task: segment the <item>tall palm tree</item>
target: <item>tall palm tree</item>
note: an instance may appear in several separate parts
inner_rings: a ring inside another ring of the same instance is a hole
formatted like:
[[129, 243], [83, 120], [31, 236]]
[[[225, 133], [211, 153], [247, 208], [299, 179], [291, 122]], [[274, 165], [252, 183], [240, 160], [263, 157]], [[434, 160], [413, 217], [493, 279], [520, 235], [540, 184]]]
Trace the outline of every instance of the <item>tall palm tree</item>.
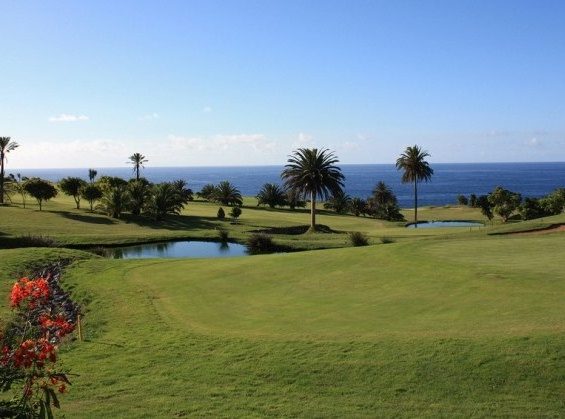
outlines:
[[417, 201], [418, 203], [417, 187], [418, 181], [430, 181], [433, 174], [433, 170], [425, 160], [426, 157], [430, 157], [430, 155], [427, 151], [423, 151], [419, 146], [415, 145], [412, 147], [407, 147], [405, 151], [399, 157], [396, 162], [396, 169], [404, 171], [402, 177], [402, 183], [414, 182], [414, 226], [417, 227]]
[[340, 193], [344, 185], [345, 176], [341, 173], [341, 169], [335, 165], [339, 160], [334, 154], [327, 149], [320, 150], [316, 149], [298, 148], [289, 158], [287, 164], [281, 175], [287, 189], [294, 189], [300, 191], [302, 195], [310, 195], [311, 203], [311, 221], [310, 230], [315, 232], [316, 228], [315, 220], [316, 208], [316, 199], [319, 197], [326, 199], [330, 196]]
[[93, 183], [95, 178], [96, 178], [98, 171], [94, 169], [88, 169], [88, 174], [89, 180], [91, 184]]
[[143, 163], [149, 162], [148, 161], [145, 156], [140, 153], [135, 153], [129, 157], [129, 163], [133, 165], [133, 171], [136, 175], [136, 180], [139, 180], [140, 176], [139, 177], [140, 169], [140, 168], [144, 168]]
[[15, 149], [20, 145], [16, 142], [12, 141], [10, 137], [0, 137], [0, 204], [4, 204], [4, 186], [5, 168], [6, 154]]

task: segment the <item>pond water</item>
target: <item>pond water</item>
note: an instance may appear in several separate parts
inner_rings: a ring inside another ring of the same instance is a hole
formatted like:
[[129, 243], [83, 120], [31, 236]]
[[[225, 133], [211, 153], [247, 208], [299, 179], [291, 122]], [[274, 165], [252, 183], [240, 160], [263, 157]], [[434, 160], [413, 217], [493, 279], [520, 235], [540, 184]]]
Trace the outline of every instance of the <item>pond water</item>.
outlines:
[[[432, 228], [453, 227], [482, 227], [485, 225], [479, 222], [463, 221], [425, 221], [423, 222], [418, 222], [417, 228]], [[415, 228], [415, 223], [407, 224], [405, 228]]]
[[152, 243], [108, 249], [109, 257], [115, 259], [133, 259], [156, 258], [215, 258], [245, 256], [247, 255], [245, 246], [240, 244], [199, 241], [177, 241], [171, 242]]

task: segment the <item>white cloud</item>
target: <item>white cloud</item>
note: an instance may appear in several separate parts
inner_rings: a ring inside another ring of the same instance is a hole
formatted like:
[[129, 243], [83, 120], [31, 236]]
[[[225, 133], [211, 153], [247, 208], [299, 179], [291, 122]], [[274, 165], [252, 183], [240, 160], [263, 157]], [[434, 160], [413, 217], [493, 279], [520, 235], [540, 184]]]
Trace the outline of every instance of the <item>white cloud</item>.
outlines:
[[94, 165], [101, 166], [121, 166], [127, 157], [132, 154], [133, 145], [120, 141], [108, 139], [96, 139], [92, 140], [76, 140], [68, 141], [60, 140], [30, 141], [26, 143], [26, 147], [21, 147], [16, 155], [14, 152], [13, 167], [35, 167], [39, 168], [44, 167], [89, 167]]
[[312, 135], [307, 134], [303, 132], [300, 132], [297, 136], [296, 140], [293, 142], [292, 147], [293, 149], [300, 148], [310, 148], [315, 146], [316, 145]]
[[139, 118], [139, 120], [145, 121], [159, 119], [160, 117], [158, 113], [154, 112], [153, 113], [147, 114]]
[[205, 113], [209, 113], [213, 111], [212, 107], [208, 106], [205, 106], [202, 111]]
[[356, 151], [360, 149], [360, 147], [358, 143], [356, 142], [352, 142], [346, 141], [346, 142], [340, 145], [339, 149], [345, 152], [354, 151]]
[[232, 150], [252, 149], [256, 151], [265, 152], [270, 152], [274, 150], [276, 146], [276, 142], [267, 138], [264, 134], [237, 134], [233, 135], [217, 135], [205, 138], [197, 137], [185, 137], [173, 135], [169, 135], [169, 143], [172, 148], [176, 150], [196, 150], [201, 151], [208, 150], [212, 151], [223, 150], [223, 151]]
[[61, 113], [61, 114], [49, 118], [49, 122], [70, 122], [85, 121], [89, 120], [89, 117], [85, 115], [77, 115]]
[[540, 147], [543, 145], [542, 141], [537, 138], [538, 137], [534, 137], [529, 140], [528, 140], [526, 144], [531, 147]]

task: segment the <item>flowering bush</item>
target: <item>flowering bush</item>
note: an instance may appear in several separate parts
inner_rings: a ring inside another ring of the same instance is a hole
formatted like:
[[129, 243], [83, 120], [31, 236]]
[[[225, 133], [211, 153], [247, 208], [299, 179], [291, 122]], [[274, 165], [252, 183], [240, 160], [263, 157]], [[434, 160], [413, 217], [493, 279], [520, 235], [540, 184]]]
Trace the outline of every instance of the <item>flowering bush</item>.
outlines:
[[53, 417], [52, 407], [60, 408], [57, 393], [64, 393], [70, 383], [66, 374], [57, 370], [58, 348], [65, 337], [74, 331], [78, 317], [78, 307], [59, 286], [60, 267], [55, 264], [33, 279], [25, 277], [20, 279], [13, 285], [10, 296], [10, 303], [13, 315], [0, 334], [0, 391], [5, 392], [20, 386], [13, 400], [0, 402], [0, 417]]

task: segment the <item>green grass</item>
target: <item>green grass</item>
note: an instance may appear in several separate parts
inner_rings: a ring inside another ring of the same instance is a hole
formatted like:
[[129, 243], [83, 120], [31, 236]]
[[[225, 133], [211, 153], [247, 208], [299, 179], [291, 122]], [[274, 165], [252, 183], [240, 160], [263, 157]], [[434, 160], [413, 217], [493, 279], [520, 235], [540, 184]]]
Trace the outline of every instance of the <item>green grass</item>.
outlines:
[[[66, 249], [0, 249], [0, 291], [7, 292], [16, 272], [58, 257], [76, 260], [64, 273], [64, 284], [83, 305], [86, 341], [69, 343], [62, 351], [63, 365], [75, 374], [70, 392], [61, 399], [65, 417], [299, 416], [310, 417], [422, 416], [426, 417], [565, 416], [565, 310], [562, 303], [565, 290], [564, 233], [533, 236], [487, 235], [498, 227], [475, 230], [463, 229], [409, 230], [392, 223], [354, 217], [323, 214], [318, 220], [336, 231], [363, 231], [377, 243], [380, 236], [395, 237], [391, 244], [217, 260], [109, 260]], [[0, 230], [7, 238], [26, 233], [26, 229], [70, 243], [131, 241], [178, 234], [213, 235], [208, 226], [190, 228], [190, 217], [210, 221], [218, 206], [193, 202], [186, 215], [176, 218], [184, 227], [179, 230], [121, 222], [109, 225], [74, 219], [55, 213], [0, 207], [0, 214], [10, 214], [11, 222], [0, 216]], [[269, 227], [288, 227], [307, 223], [308, 213], [245, 208], [240, 225], [230, 227], [230, 235], [242, 238], [251, 230]], [[346, 246], [347, 235], [334, 233], [281, 237], [289, 243], [307, 241], [306, 246]], [[481, 219], [466, 207], [421, 209], [421, 219]], [[50, 203], [52, 212], [59, 206], [72, 214], [89, 214], [68, 209], [64, 200]]]
[[[257, 207], [255, 198], [246, 197], [242, 214], [237, 224], [217, 220], [216, 215], [219, 205], [212, 203], [195, 201], [190, 203], [180, 216], [169, 216], [164, 222], [156, 223], [142, 217], [128, 217], [118, 220], [83, 209], [77, 211], [71, 198], [62, 196], [45, 204], [42, 213], [32, 203], [25, 209], [16, 205], [0, 207], [0, 246], [8, 247], [16, 245], [18, 237], [31, 235], [49, 237], [62, 246], [85, 247], [99, 245], [114, 245], [175, 239], [197, 239], [216, 240], [218, 234], [216, 229], [220, 227], [229, 231], [230, 238], [243, 243], [249, 235], [260, 230], [275, 228], [281, 229], [300, 226], [308, 226], [310, 218], [308, 209], [300, 209], [295, 211]], [[403, 223], [393, 223], [364, 217], [344, 216], [321, 210], [316, 221], [331, 228], [332, 233], [302, 234], [274, 234], [273, 239], [279, 244], [299, 249], [311, 249], [345, 247], [349, 245], [347, 232], [360, 231], [367, 235], [373, 243], [378, 243], [382, 236], [398, 239], [444, 235], [446, 230], [430, 229], [405, 229]], [[448, 219], [481, 220], [479, 210], [466, 207], [449, 206], [445, 207], [424, 207], [419, 210], [421, 220]], [[470, 233], [468, 228], [454, 228], [451, 233]], [[406, 210], [406, 218], [411, 219], [411, 211]]]

